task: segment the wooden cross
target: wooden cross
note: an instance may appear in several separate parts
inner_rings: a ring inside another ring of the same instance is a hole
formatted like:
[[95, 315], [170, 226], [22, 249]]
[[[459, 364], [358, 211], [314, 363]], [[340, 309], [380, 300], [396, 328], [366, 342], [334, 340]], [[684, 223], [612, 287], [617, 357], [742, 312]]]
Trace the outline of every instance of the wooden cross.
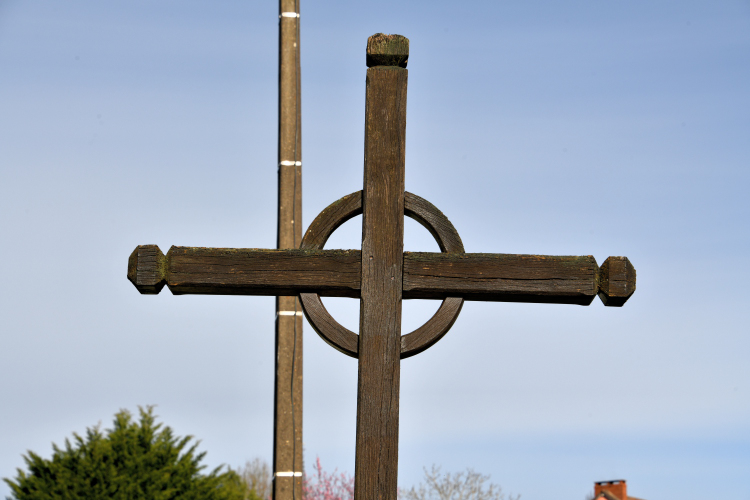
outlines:
[[[138, 246], [129, 259], [128, 276], [141, 293], [159, 293], [165, 283], [174, 294], [299, 295], [308, 321], [324, 340], [340, 351], [359, 359], [356, 440], [355, 496], [358, 500], [395, 499], [397, 495], [397, 472], [400, 359], [415, 355], [437, 342], [453, 325], [465, 300], [578, 304], [589, 305], [597, 294], [607, 306], [622, 306], [635, 290], [635, 270], [626, 257], [609, 257], [599, 269], [593, 256], [555, 256], [465, 253], [459, 235], [448, 219], [431, 203], [404, 190], [408, 39], [398, 35], [375, 34], [368, 39], [367, 54], [364, 190], [341, 198], [322, 211], [307, 230], [299, 250], [276, 250], [172, 247], [165, 257], [155, 245]], [[402, 299], [439, 299], [443, 301], [437, 312], [425, 325], [402, 337], [400, 329]], [[323, 307], [321, 295], [360, 298], [359, 336], [337, 323]], [[403, 252], [403, 223], [405, 214], [423, 224], [437, 240], [441, 253]], [[322, 250], [327, 239], [338, 226], [362, 213], [362, 250]]]

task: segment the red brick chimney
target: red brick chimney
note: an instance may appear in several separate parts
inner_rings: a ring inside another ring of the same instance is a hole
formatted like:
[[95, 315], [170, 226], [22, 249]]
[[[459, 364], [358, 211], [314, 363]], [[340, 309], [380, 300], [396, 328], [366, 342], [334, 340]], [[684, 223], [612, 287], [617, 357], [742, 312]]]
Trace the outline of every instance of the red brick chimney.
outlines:
[[620, 500], [627, 500], [627, 486], [625, 480], [611, 480], [609, 481], [605, 481], [595, 482], [594, 499], [599, 498], [600, 494], [606, 492]]

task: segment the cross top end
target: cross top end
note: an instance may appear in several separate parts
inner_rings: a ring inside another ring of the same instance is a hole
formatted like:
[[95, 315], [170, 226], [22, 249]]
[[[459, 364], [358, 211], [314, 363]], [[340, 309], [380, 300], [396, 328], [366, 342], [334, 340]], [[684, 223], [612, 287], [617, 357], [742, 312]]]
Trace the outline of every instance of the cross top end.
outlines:
[[384, 66], [397, 66], [402, 68], [406, 68], [409, 55], [409, 39], [403, 36], [394, 34], [390, 35], [381, 33], [377, 33], [368, 38], [366, 54], [366, 61], [367, 67]]

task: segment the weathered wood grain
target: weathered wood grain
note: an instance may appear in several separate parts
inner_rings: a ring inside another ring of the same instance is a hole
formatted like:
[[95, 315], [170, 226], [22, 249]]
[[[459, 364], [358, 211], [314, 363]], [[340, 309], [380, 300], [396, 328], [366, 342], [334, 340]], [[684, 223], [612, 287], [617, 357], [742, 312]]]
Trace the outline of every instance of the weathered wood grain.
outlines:
[[432, 234], [442, 252], [453, 253], [464, 253], [464, 248], [460, 236], [451, 222], [440, 210], [427, 200], [409, 192], [405, 193], [405, 215], [410, 217], [418, 222]]
[[335, 230], [347, 221], [356, 216], [362, 214], [362, 191], [357, 191], [341, 198], [332, 203], [317, 215], [307, 230], [300, 246], [301, 249], [322, 249], [328, 239]]
[[[335, 230], [350, 219], [362, 214], [362, 191], [356, 191], [337, 200], [320, 212], [308, 228], [302, 241], [300, 248], [305, 249], [322, 249], [326, 241]], [[463, 244], [455, 228], [446, 216], [430, 202], [419, 196], [407, 191], [404, 194], [404, 214], [416, 220], [432, 234], [442, 252], [463, 252]]]
[[165, 284], [165, 257], [157, 245], [140, 245], [131, 254], [128, 261], [128, 270], [127, 277], [136, 287], [141, 294], [159, 294]]
[[390, 35], [379, 33], [368, 38], [366, 53], [366, 64], [368, 68], [378, 66], [393, 66], [406, 68], [409, 55], [409, 39], [399, 35]]
[[589, 305], [598, 292], [597, 279], [598, 269], [595, 259], [591, 256], [576, 257], [502, 254], [473, 254], [413, 253], [407, 252], [404, 257], [403, 298], [428, 298], [437, 299], [449, 296], [462, 297], [467, 300], [517, 302], [555, 303]]
[[[432, 234], [443, 252], [463, 253], [464, 249], [460, 238], [455, 228], [445, 215], [427, 200], [408, 192], [404, 192], [404, 214], [418, 221]], [[318, 294], [312, 293], [302, 293], [300, 298], [309, 321], [318, 334], [330, 345], [341, 352], [353, 357], [358, 357], [358, 335], [338, 323], [327, 311]], [[463, 299], [454, 297], [446, 297], [435, 315], [415, 331], [401, 337], [401, 359], [418, 354], [433, 345], [444, 336], [454, 323], [462, 307]], [[301, 249], [322, 249], [328, 238], [336, 228], [351, 218], [362, 214], [362, 190], [345, 196], [326, 207], [314, 220], [308, 229], [303, 239]]]
[[[278, 108], [278, 186], [277, 249], [298, 249], [302, 236], [302, 165], [300, 67], [300, 24], [298, 0], [279, 0], [279, 77]], [[276, 300], [275, 343], [275, 374], [273, 450], [273, 500], [292, 500], [302, 498], [302, 477], [293, 475], [276, 475], [276, 472], [299, 472], [303, 471], [302, 436], [302, 388], [303, 318], [294, 312], [302, 309], [296, 296], [278, 296]]]
[[320, 251], [308, 250], [274, 250], [179, 247], [173, 246], [165, 257], [157, 258], [161, 252], [154, 245], [137, 248], [131, 256], [128, 275], [141, 293], [158, 293], [152, 290], [166, 283], [173, 294], [267, 295], [295, 295], [301, 292], [314, 291], [326, 296], [359, 297], [361, 256], [359, 251], [329, 250]]
[[358, 355], [359, 336], [336, 321], [327, 311], [318, 294], [310, 293], [302, 293], [300, 296], [301, 301], [304, 305], [304, 312], [310, 324], [313, 328], [324, 341], [335, 349], [342, 353], [357, 359]]
[[[129, 260], [128, 278], [145, 294], [157, 293], [165, 284], [176, 294], [277, 295], [288, 295], [292, 291], [330, 296], [361, 298], [361, 252], [356, 250], [278, 250], [172, 247], [165, 257], [154, 244], [137, 247]], [[445, 299], [450, 297], [481, 301], [561, 303], [588, 305], [599, 292], [599, 282], [608, 287], [607, 301], [620, 301], [632, 294], [635, 286], [635, 276], [629, 261], [611, 257], [601, 269], [609, 274], [600, 278], [595, 260], [590, 256], [551, 256], [507, 254], [404, 252], [403, 257], [402, 299]], [[619, 273], [612, 280], [613, 268]]]
[[[365, 148], [362, 231], [362, 283], [360, 305], [360, 316], [355, 474], [355, 498], [359, 500], [397, 499], [398, 444], [401, 334], [401, 289], [403, 258], [404, 198], [407, 70], [397, 66], [376, 66], [368, 68], [366, 82]], [[383, 64], [395, 64], [390, 48], [395, 45], [408, 47], [404, 37], [375, 35], [368, 42], [368, 58], [384, 56], [377, 61]]]
[[605, 306], [621, 307], [630, 297], [634, 292], [636, 288], [636, 271], [630, 262], [627, 257], [608, 257], [602, 265], [599, 278], [599, 296]]
[[435, 344], [448, 332], [455, 322], [463, 306], [464, 300], [458, 297], [446, 297], [434, 315], [424, 324], [412, 332], [401, 337], [401, 359], [403, 359], [419, 354]]
[[[422, 352], [436, 343], [448, 332], [455, 322], [462, 308], [464, 299], [459, 296], [447, 294], [442, 297], [443, 302], [436, 313], [422, 326], [401, 338], [401, 359], [407, 358]], [[448, 218], [436, 207], [428, 201], [416, 195], [407, 192], [405, 196], [405, 214], [417, 221], [432, 234], [442, 252], [454, 255], [460, 255], [464, 253], [463, 243], [455, 228]], [[406, 260], [403, 272], [406, 273]], [[403, 295], [403, 281], [402, 283], [402, 297]]]
[[332, 250], [319, 252], [296, 250], [248, 250], [172, 247], [167, 256], [167, 285], [174, 294], [190, 293], [213, 294], [270, 295], [294, 295], [299, 292], [314, 290], [328, 296], [357, 296], [360, 285], [356, 265], [361, 253], [357, 251], [338, 251]]

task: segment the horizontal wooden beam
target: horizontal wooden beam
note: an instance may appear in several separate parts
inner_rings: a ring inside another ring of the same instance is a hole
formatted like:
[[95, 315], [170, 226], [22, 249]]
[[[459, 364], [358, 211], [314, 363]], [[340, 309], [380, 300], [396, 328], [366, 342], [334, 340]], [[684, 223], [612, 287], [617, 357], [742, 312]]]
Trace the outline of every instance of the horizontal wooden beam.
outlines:
[[316, 292], [323, 296], [359, 297], [361, 266], [361, 251], [325, 250], [284, 250], [172, 247], [165, 257], [155, 245], [144, 245], [136, 248], [129, 260], [128, 278], [143, 294], [158, 293], [165, 283], [173, 294], [263, 295], [268, 296], [289, 296], [304, 292]]
[[598, 293], [598, 266], [593, 256], [554, 256], [497, 254], [404, 253], [403, 297], [414, 298], [439, 299], [448, 296], [462, 297], [466, 300], [574, 304], [589, 305]]
[[[467, 300], [484, 301], [552, 303], [589, 305], [598, 293], [605, 305], [622, 306], [635, 289], [635, 270], [626, 257], [609, 257], [600, 270], [593, 256], [551, 256], [504, 254], [413, 253], [404, 254], [403, 299], [442, 299], [446, 297], [461, 297]], [[361, 252], [357, 250], [278, 250], [172, 247], [165, 257], [155, 244], [137, 247], [129, 259], [128, 277], [142, 294], [157, 294], [166, 284], [174, 294], [269, 295], [295, 295], [299, 293], [314, 292], [324, 296], [360, 298]]]

